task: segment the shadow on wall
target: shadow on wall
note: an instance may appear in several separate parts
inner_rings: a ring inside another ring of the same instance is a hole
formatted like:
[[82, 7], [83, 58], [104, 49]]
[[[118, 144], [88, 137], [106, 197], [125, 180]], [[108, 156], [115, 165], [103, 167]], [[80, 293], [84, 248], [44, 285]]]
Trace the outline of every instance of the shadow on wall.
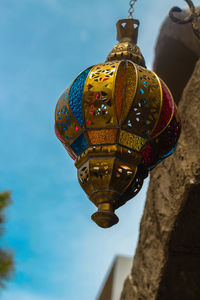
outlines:
[[179, 299], [184, 300], [195, 299], [199, 299], [200, 291], [200, 250], [200, 207], [199, 203], [200, 199], [200, 184], [192, 187], [191, 186], [181, 211], [177, 219], [169, 241], [168, 257], [160, 284], [156, 300], [175, 300]]
[[[185, 87], [194, 70], [195, 65], [200, 56], [200, 41], [194, 34], [192, 29], [191, 24], [181, 25], [173, 23], [168, 17], [164, 22], [161, 28], [159, 36], [157, 40], [155, 51], [154, 71], [166, 82], [174, 97], [176, 104], [178, 104], [182, 94], [183, 90]], [[187, 11], [183, 12], [187, 15]]]
[[170, 37], [166, 37], [164, 43], [159, 45], [160, 51], [156, 57], [156, 60], [154, 66], [154, 71], [166, 82], [168, 86], [171, 91], [175, 101], [177, 105], [182, 95], [183, 90], [192, 74], [194, 70], [195, 65], [198, 59], [198, 57], [193, 51], [188, 48], [180, 41], [174, 39]]

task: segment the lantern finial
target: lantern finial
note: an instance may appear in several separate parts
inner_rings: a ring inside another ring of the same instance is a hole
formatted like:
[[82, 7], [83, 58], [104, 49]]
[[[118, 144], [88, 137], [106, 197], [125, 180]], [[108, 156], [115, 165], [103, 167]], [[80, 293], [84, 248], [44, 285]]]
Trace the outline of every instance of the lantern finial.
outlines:
[[120, 42], [116, 45], [115, 45], [113, 49], [109, 54], [106, 61], [121, 60], [127, 59], [144, 67], [146, 67], [144, 58], [141, 52], [139, 47], [136, 45], [137, 43], [139, 25], [139, 21], [131, 18], [132, 19], [122, 19], [118, 21], [116, 25], [117, 29], [117, 40]]
[[116, 25], [117, 29], [117, 40], [120, 42], [126, 42], [128, 41], [134, 43], [132, 44], [137, 44], [138, 33], [139, 23], [140, 25], [139, 20], [133, 19], [122, 19], [118, 21]]

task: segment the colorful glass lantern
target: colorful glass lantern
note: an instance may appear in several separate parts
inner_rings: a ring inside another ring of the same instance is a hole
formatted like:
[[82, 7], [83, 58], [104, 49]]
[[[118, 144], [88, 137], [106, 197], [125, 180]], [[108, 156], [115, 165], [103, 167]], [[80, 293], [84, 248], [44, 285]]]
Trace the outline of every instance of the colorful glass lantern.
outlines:
[[69, 154], [75, 161], [78, 172], [78, 181], [92, 202], [98, 207], [98, 211], [92, 215], [92, 219], [100, 226], [104, 228], [110, 227], [118, 222], [118, 218], [114, 213], [116, 209], [132, 198], [140, 191], [144, 178], [148, 177], [148, 172], [175, 150], [180, 133], [180, 124], [173, 98], [166, 84], [153, 72], [146, 69], [144, 59], [137, 45], [137, 40], [139, 21], [132, 19], [124, 19], [117, 22], [117, 37], [119, 42], [107, 57], [107, 61], [88, 68], [79, 74], [68, 89], [60, 97], [57, 104], [55, 114], [55, 132]]

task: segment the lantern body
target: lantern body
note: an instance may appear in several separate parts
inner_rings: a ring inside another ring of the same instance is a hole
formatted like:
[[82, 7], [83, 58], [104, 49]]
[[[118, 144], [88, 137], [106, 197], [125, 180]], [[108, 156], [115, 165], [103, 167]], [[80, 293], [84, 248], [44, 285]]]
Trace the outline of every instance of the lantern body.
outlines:
[[178, 140], [180, 128], [173, 99], [166, 85], [158, 78], [156, 74], [128, 60], [120, 60], [96, 65], [85, 70], [77, 77], [69, 88], [63, 93], [58, 102], [55, 115], [56, 122], [55, 129], [57, 135], [72, 158], [76, 159], [75, 164], [78, 170], [78, 178], [82, 187], [92, 202], [99, 208], [108, 207], [108, 211], [113, 211], [135, 195], [142, 185], [142, 176], [137, 173], [138, 167], [149, 170], [173, 151]]
[[[150, 170], [174, 151], [180, 134], [180, 124], [172, 95], [163, 81], [153, 72], [146, 69], [144, 60], [138, 47], [133, 45], [129, 38], [116, 45], [108, 57], [107, 62], [90, 67], [79, 74], [71, 85], [58, 100], [55, 113], [55, 132], [69, 154], [75, 161], [78, 172], [78, 181], [92, 202], [98, 207], [98, 211], [91, 218], [100, 226], [104, 228], [110, 227], [118, 222], [118, 217], [114, 214], [115, 210], [137, 194], [141, 188], [144, 180]], [[133, 32], [129, 32], [134, 20], [127, 20], [128, 28], [125, 36], [134, 36]], [[125, 20], [121, 20], [119, 32], [125, 29], [121, 25]], [[134, 62], [139, 61], [140, 65]]]

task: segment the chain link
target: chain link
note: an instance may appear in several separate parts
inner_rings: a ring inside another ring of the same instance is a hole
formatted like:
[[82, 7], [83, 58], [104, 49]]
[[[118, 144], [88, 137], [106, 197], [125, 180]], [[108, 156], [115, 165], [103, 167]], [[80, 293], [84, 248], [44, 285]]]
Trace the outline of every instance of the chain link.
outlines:
[[133, 18], [134, 9], [134, 5], [137, 0], [130, 0], [129, 3], [130, 7], [128, 11], [129, 15], [129, 18]]

